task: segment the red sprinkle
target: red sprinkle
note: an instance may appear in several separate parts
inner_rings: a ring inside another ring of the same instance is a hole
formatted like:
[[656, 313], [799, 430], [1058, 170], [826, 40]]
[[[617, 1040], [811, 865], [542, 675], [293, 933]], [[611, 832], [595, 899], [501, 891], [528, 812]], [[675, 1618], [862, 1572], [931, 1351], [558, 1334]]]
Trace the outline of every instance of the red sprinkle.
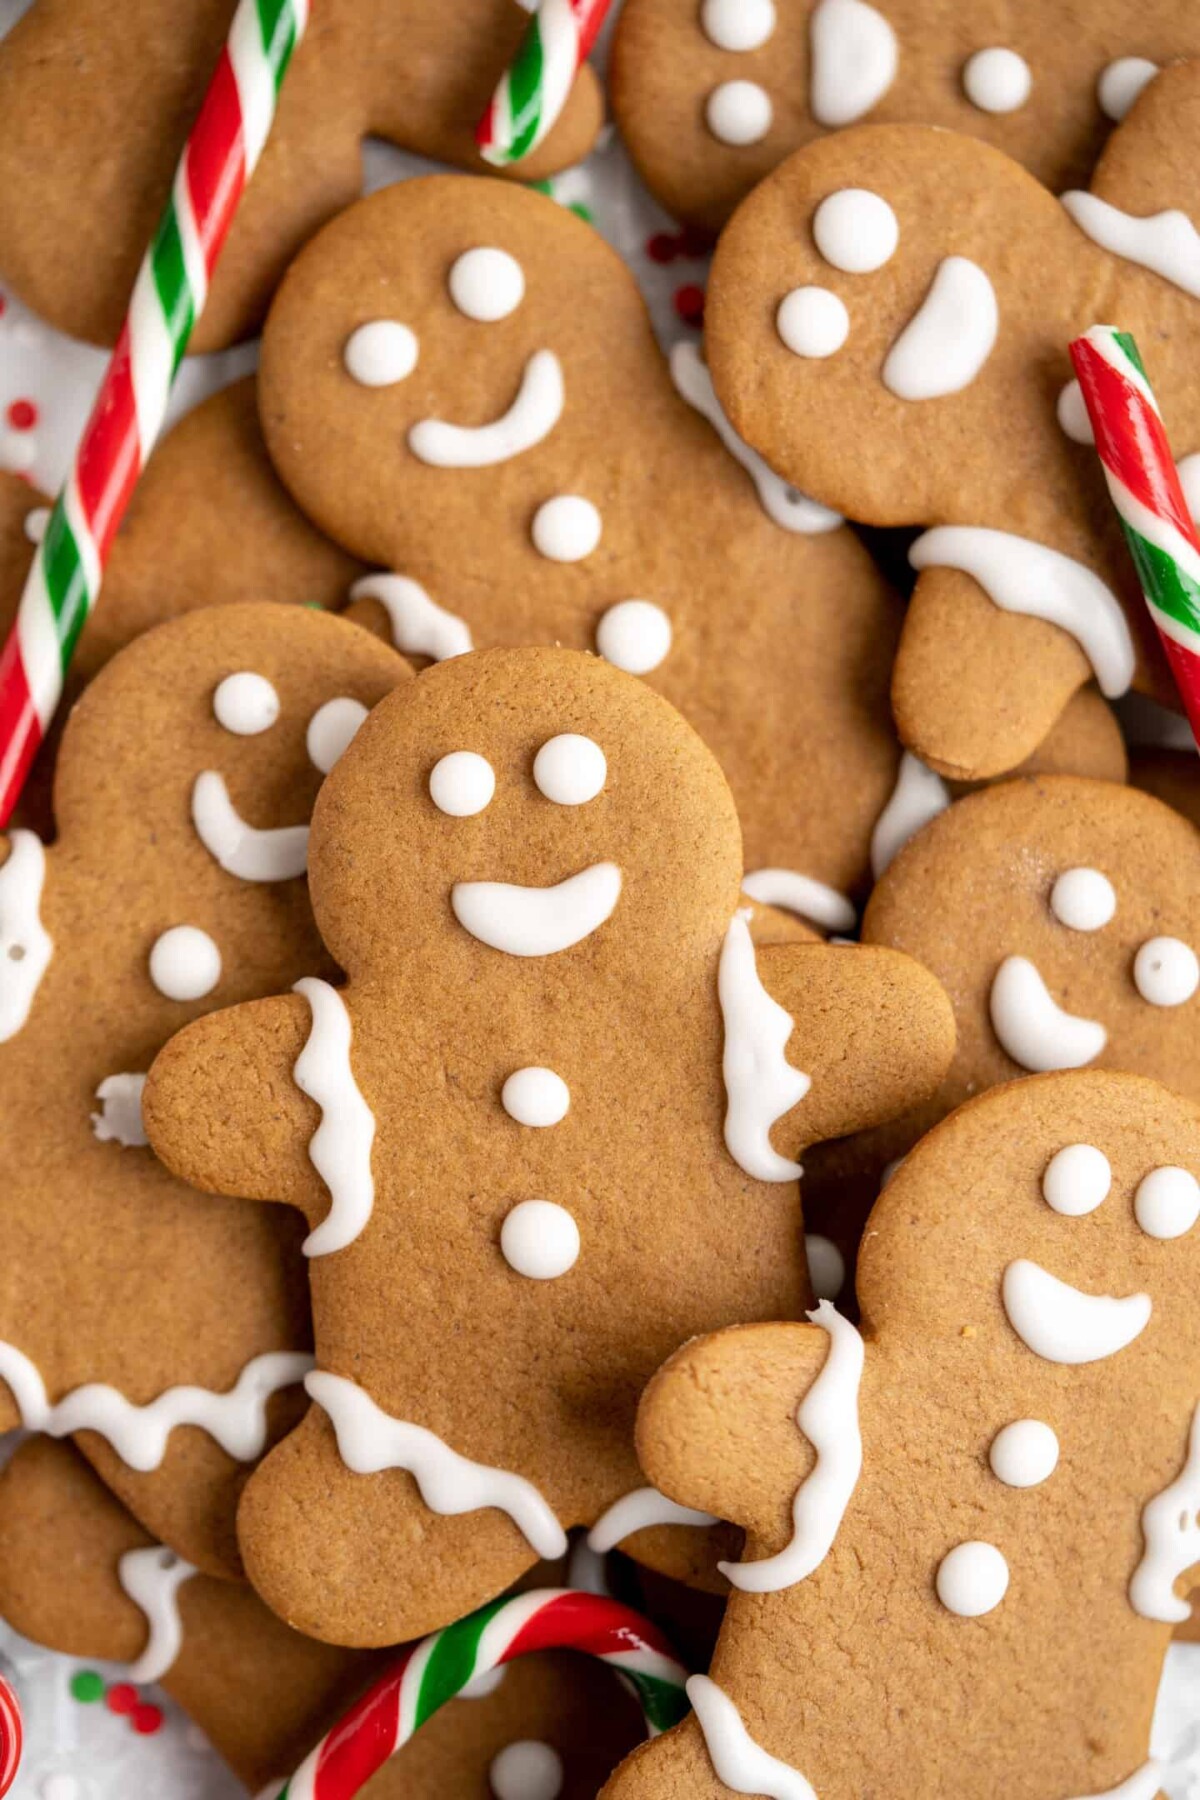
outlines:
[[684, 226], [678, 240], [680, 254], [689, 259], [698, 259], [707, 255], [714, 247], [715, 239], [712, 233], [696, 226]]
[[114, 1714], [121, 1716], [133, 1714], [139, 1705], [139, 1697], [136, 1687], [128, 1683], [117, 1683], [108, 1688], [105, 1698], [106, 1707]]
[[151, 1703], [143, 1703], [136, 1706], [132, 1712], [131, 1723], [135, 1732], [142, 1735], [152, 1735], [160, 1729], [164, 1722], [164, 1715], [159, 1707]]
[[10, 404], [7, 410], [7, 421], [14, 430], [23, 431], [32, 429], [38, 421], [38, 410], [35, 404], [27, 399], [18, 399]]
[[7, 307], [7, 302], [3, 293], [0, 293], [0, 317], [2, 317]]
[[653, 234], [647, 241], [645, 247], [648, 258], [655, 263], [664, 265], [674, 261], [679, 253], [679, 240], [671, 234], [661, 232]]
[[683, 322], [698, 329], [703, 325], [705, 297], [704, 289], [694, 284], [687, 284], [676, 290], [673, 303], [677, 314]]

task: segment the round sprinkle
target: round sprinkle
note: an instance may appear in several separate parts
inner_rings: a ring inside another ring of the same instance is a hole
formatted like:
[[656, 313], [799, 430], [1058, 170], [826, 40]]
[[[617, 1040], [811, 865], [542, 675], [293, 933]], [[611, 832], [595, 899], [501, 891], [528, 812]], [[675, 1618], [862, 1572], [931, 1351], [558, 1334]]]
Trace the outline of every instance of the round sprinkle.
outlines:
[[899, 236], [898, 220], [890, 204], [879, 195], [867, 189], [847, 188], [828, 195], [819, 205], [813, 219], [813, 233], [818, 249], [827, 263], [843, 272], [860, 273], [876, 271], [888, 262], [896, 250]]
[[228, 731], [239, 736], [257, 735], [275, 725], [280, 713], [280, 701], [274, 686], [263, 675], [250, 671], [241, 671], [225, 677], [218, 685], [213, 694], [213, 712], [218, 722]]
[[825, 358], [839, 350], [846, 340], [849, 330], [849, 316], [843, 301], [829, 290], [814, 285], [791, 290], [780, 303], [776, 316], [777, 333], [788, 349], [798, 356], [809, 358]]
[[1190, 946], [1175, 937], [1154, 937], [1141, 945], [1135, 957], [1133, 968], [1134, 981], [1139, 993], [1148, 1003], [1162, 1007], [1173, 1007], [1183, 1004], [1192, 997], [1200, 983], [1200, 964]]
[[574, 1220], [564, 1207], [545, 1200], [530, 1200], [519, 1203], [506, 1216], [501, 1227], [500, 1244], [502, 1254], [515, 1272], [534, 1280], [549, 1280], [562, 1276], [574, 1265], [580, 1253], [580, 1233]]
[[588, 803], [604, 789], [607, 773], [606, 757], [600, 746], [591, 739], [577, 734], [562, 734], [551, 739], [541, 746], [534, 760], [533, 773], [535, 784], [545, 797], [558, 805], [574, 806]]
[[98, 1672], [86, 1669], [80, 1669], [70, 1679], [70, 1691], [74, 1699], [82, 1704], [94, 1704], [101, 1700], [104, 1694], [104, 1679]]
[[981, 1616], [993, 1610], [1005, 1596], [1009, 1582], [1009, 1570], [1005, 1558], [995, 1546], [981, 1541], [969, 1541], [954, 1547], [942, 1560], [936, 1573], [936, 1591], [943, 1606], [956, 1615], [971, 1618]]
[[846, 1277], [845, 1260], [837, 1245], [829, 1238], [820, 1234], [808, 1233], [805, 1240], [810, 1277], [814, 1293], [818, 1299], [834, 1300], [841, 1293]]
[[453, 817], [473, 816], [483, 811], [491, 801], [495, 790], [495, 775], [490, 763], [483, 756], [471, 751], [456, 751], [443, 756], [434, 767], [429, 778], [429, 793], [436, 807], [443, 813]]
[[344, 366], [353, 379], [369, 388], [393, 385], [406, 378], [417, 365], [419, 350], [417, 337], [408, 326], [394, 320], [375, 320], [358, 327], [347, 340], [343, 354]]
[[993, 1472], [1006, 1486], [1022, 1489], [1040, 1485], [1055, 1471], [1059, 1457], [1058, 1437], [1049, 1425], [1034, 1419], [1022, 1419], [1005, 1426], [993, 1440], [989, 1453], [989, 1461]]
[[466, 317], [479, 322], [495, 322], [512, 314], [521, 303], [525, 292], [525, 280], [521, 264], [509, 252], [493, 247], [476, 247], [461, 254], [451, 267], [448, 283], [451, 298], [458, 311]]
[[166, 998], [177, 1001], [189, 1001], [201, 998], [212, 992], [220, 978], [222, 965], [220, 952], [213, 938], [200, 928], [182, 925], [168, 929], [157, 938], [150, 952], [149, 971], [153, 984]]
[[551, 1746], [543, 1742], [531, 1740], [519, 1740], [508, 1745], [494, 1757], [489, 1768], [488, 1779], [494, 1800], [556, 1800], [562, 1791], [564, 1775], [561, 1758]]
[[1190, 1231], [1200, 1216], [1200, 1185], [1190, 1172], [1178, 1167], [1164, 1166], [1151, 1171], [1140, 1183], [1135, 1193], [1134, 1210], [1138, 1225], [1150, 1237], [1161, 1240], [1175, 1239]]
[[1066, 436], [1074, 442], [1085, 445], [1095, 445], [1095, 436], [1078, 381], [1072, 379], [1060, 392], [1056, 405], [1056, 414], [1060, 427]]
[[1056, 920], [1070, 929], [1082, 932], [1093, 932], [1108, 924], [1116, 913], [1116, 894], [1112, 884], [1102, 873], [1092, 868], [1081, 867], [1068, 870], [1058, 876], [1051, 891], [1050, 906]]
[[963, 71], [963, 87], [968, 99], [979, 109], [991, 114], [1005, 114], [1019, 109], [1028, 100], [1032, 86], [1031, 70], [1025, 59], [1009, 48], [992, 47], [976, 52], [967, 62]]
[[662, 608], [649, 601], [632, 599], [615, 604], [603, 614], [597, 627], [596, 646], [600, 654], [613, 665], [633, 674], [645, 674], [662, 663], [671, 648], [672, 628], [670, 619]]
[[775, 30], [776, 16], [774, 0], [703, 0], [700, 19], [703, 32], [716, 47], [730, 52], [743, 53], [759, 48], [769, 40]]
[[310, 719], [306, 735], [306, 748], [310, 760], [319, 771], [327, 774], [340, 759], [367, 716], [368, 708], [350, 696], [339, 696], [323, 704]]
[[1118, 59], [1108, 65], [1101, 73], [1097, 87], [1097, 96], [1101, 108], [1108, 118], [1118, 122], [1124, 118], [1148, 83], [1158, 72], [1158, 65], [1148, 59], [1130, 56]]
[[1105, 1200], [1111, 1188], [1112, 1174], [1108, 1159], [1099, 1149], [1089, 1143], [1074, 1143], [1066, 1146], [1057, 1152], [1046, 1167], [1042, 1182], [1043, 1195], [1047, 1203], [1055, 1212], [1068, 1217], [1079, 1217], [1092, 1212]]
[[529, 1066], [516, 1071], [507, 1078], [500, 1093], [503, 1109], [515, 1122], [529, 1127], [544, 1128], [558, 1124], [567, 1114], [570, 1103], [569, 1089], [565, 1081], [555, 1072], [545, 1067]]
[[594, 551], [600, 539], [602, 526], [599, 512], [591, 502], [577, 495], [559, 495], [546, 501], [537, 509], [532, 522], [531, 535], [535, 547], [542, 556], [555, 562], [572, 563], [584, 559]]
[[773, 106], [769, 95], [758, 83], [739, 79], [720, 84], [709, 93], [705, 106], [705, 118], [711, 134], [721, 142], [737, 147], [745, 147], [761, 141], [769, 132], [773, 119]]

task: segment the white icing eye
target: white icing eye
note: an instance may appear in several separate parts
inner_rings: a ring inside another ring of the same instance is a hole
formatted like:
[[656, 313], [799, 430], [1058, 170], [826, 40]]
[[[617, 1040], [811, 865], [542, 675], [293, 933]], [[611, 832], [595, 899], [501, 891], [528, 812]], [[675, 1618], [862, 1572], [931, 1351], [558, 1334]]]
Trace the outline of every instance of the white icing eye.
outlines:
[[729, 52], [742, 53], [759, 48], [769, 40], [776, 26], [775, 0], [703, 0], [700, 18], [702, 31], [716, 47]]
[[825, 358], [839, 350], [846, 340], [849, 330], [849, 316], [842, 299], [828, 290], [813, 285], [792, 290], [782, 300], [776, 314], [777, 332], [786, 347], [796, 355], [807, 358]]
[[183, 925], [168, 929], [157, 938], [150, 952], [149, 973], [154, 986], [169, 1000], [189, 1001], [201, 998], [212, 992], [220, 979], [222, 964], [220, 952], [212, 937], [200, 928]]
[[429, 793], [436, 807], [445, 814], [454, 817], [473, 816], [483, 811], [491, 801], [495, 790], [495, 775], [490, 763], [478, 753], [467, 751], [456, 751], [443, 756], [434, 767], [429, 778]]
[[846, 1276], [845, 1260], [837, 1245], [828, 1237], [815, 1233], [808, 1233], [805, 1240], [810, 1279], [817, 1300], [835, 1300], [843, 1289]]
[[559, 495], [546, 501], [537, 509], [532, 522], [531, 533], [534, 546], [543, 557], [556, 562], [571, 563], [582, 560], [593, 552], [600, 540], [602, 524], [598, 509], [587, 499], [574, 495]]
[[1008, 1565], [1002, 1553], [993, 1545], [978, 1540], [959, 1544], [943, 1558], [937, 1570], [936, 1588], [939, 1599], [950, 1612], [963, 1617], [979, 1617], [993, 1610], [1005, 1596], [1009, 1582]]
[[899, 229], [895, 213], [887, 201], [870, 190], [857, 188], [840, 190], [829, 195], [819, 204], [813, 219], [814, 239], [824, 260], [832, 266], [847, 273], [873, 272], [884, 266], [894, 254], [898, 243]]
[[552, 1070], [537, 1066], [529, 1066], [516, 1071], [506, 1079], [501, 1092], [501, 1102], [506, 1113], [517, 1123], [534, 1128], [548, 1128], [561, 1122], [569, 1110], [570, 1094], [566, 1082]]
[[761, 141], [769, 132], [773, 119], [773, 106], [769, 95], [759, 84], [746, 80], [734, 80], [722, 84], [711, 91], [705, 104], [705, 118], [711, 134], [721, 142], [737, 147], [745, 147]]
[[1060, 392], [1056, 405], [1056, 415], [1060, 427], [1066, 436], [1074, 442], [1085, 445], [1095, 445], [1095, 436], [1078, 381], [1072, 379]]
[[989, 1453], [989, 1462], [993, 1472], [1002, 1483], [1013, 1488], [1022, 1489], [1040, 1485], [1055, 1471], [1059, 1457], [1058, 1437], [1049, 1425], [1034, 1419], [1022, 1419], [1005, 1426], [992, 1442]]
[[343, 351], [344, 366], [353, 379], [366, 387], [382, 387], [396, 384], [411, 374], [418, 361], [419, 347], [416, 335], [407, 325], [395, 320], [375, 320], [359, 326], [349, 337]]
[[662, 608], [649, 601], [633, 599], [617, 603], [603, 614], [597, 627], [596, 646], [600, 654], [613, 665], [627, 672], [638, 675], [647, 673], [661, 664], [670, 650], [673, 633], [670, 619]]
[[1028, 64], [1020, 55], [1008, 48], [994, 47], [976, 52], [966, 63], [963, 73], [963, 87], [968, 99], [979, 109], [991, 114], [1005, 114], [1019, 109], [1028, 100], [1032, 86], [1032, 75]]
[[518, 1203], [506, 1216], [501, 1227], [500, 1246], [505, 1259], [517, 1273], [535, 1280], [554, 1280], [570, 1270], [580, 1254], [580, 1233], [574, 1220], [564, 1207], [545, 1200], [531, 1200]]
[[1109, 879], [1094, 868], [1080, 867], [1065, 871], [1055, 880], [1050, 897], [1051, 911], [1059, 922], [1070, 929], [1082, 932], [1093, 932], [1108, 924], [1115, 914], [1117, 904], [1115, 891]]
[[1162, 1007], [1173, 1007], [1183, 1004], [1192, 997], [1200, 983], [1200, 963], [1191, 947], [1176, 938], [1164, 936], [1148, 940], [1138, 949], [1133, 966], [1133, 978], [1139, 993], [1148, 1003]]
[[524, 298], [525, 282], [522, 266], [511, 254], [499, 248], [477, 247], [462, 253], [452, 265], [448, 280], [450, 296], [456, 308], [466, 317], [479, 322], [496, 322], [512, 314]]
[[279, 697], [271, 682], [261, 675], [249, 670], [228, 675], [218, 685], [213, 694], [213, 712], [219, 724], [231, 733], [241, 736], [258, 735], [273, 726], [281, 713]]
[[1178, 1167], [1164, 1166], [1151, 1171], [1140, 1183], [1135, 1193], [1134, 1210], [1138, 1225], [1150, 1237], [1160, 1240], [1174, 1239], [1190, 1231], [1200, 1216], [1200, 1186], [1190, 1172]]
[[1105, 1199], [1110, 1191], [1112, 1176], [1109, 1161], [1098, 1148], [1085, 1142], [1064, 1146], [1051, 1160], [1043, 1174], [1042, 1191], [1047, 1204], [1060, 1215], [1071, 1217], [1083, 1216], [1095, 1210]]
[[1130, 56], [1118, 59], [1111, 63], [1102, 71], [1097, 86], [1097, 96], [1101, 109], [1111, 120], [1118, 122], [1124, 118], [1146, 85], [1158, 72], [1158, 66], [1148, 59]]
[[328, 774], [349, 746], [368, 713], [366, 706], [349, 696], [339, 696], [323, 704], [310, 719], [306, 735], [306, 748], [310, 760], [323, 774]]
[[562, 734], [547, 741], [539, 750], [534, 760], [533, 773], [535, 784], [546, 798], [559, 805], [572, 806], [584, 804], [595, 798], [604, 788], [607, 772], [606, 758], [600, 746], [589, 738], [576, 734]]

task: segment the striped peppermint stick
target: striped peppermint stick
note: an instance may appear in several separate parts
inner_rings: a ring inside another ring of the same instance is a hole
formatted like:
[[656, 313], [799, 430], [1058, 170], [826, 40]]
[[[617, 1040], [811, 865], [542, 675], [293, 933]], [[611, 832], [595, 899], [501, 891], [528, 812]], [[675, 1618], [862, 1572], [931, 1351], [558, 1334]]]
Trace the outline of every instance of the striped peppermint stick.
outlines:
[[21, 1757], [23, 1744], [23, 1727], [21, 1710], [15, 1692], [7, 1681], [0, 1677], [0, 1797], [8, 1793], [16, 1777]]
[[54, 506], [23, 592], [16, 621], [0, 655], [0, 829], [7, 822], [56, 707], [75, 643], [95, 601], [115, 533], [162, 423], [173, 380], [208, 292], [212, 273], [242, 193], [267, 140], [284, 74], [307, 21], [309, 0], [240, 0], [230, 32], [175, 175], [171, 197], [137, 275], [130, 306], [68, 478]]
[[513, 164], [528, 156], [546, 137], [562, 113], [579, 67], [588, 55], [613, 0], [540, 0], [514, 59], [502, 77], [474, 134], [482, 156], [497, 167]]
[[517, 1657], [552, 1648], [569, 1648], [599, 1657], [635, 1691], [652, 1735], [679, 1721], [688, 1709], [684, 1688], [687, 1674], [656, 1627], [637, 1612], [607, 1597], [565, 1589], [534, 1590], [492, 1603], [410, 1647], [314, 1749], [279, 1794], [276, 1800], [353, 1800], [373, 1774], [412, 1737], [417, 1728], [472, 1681]]
[[1200, 538], [1185, 501], [1159, 409], [1132, 336], [1116, 328], [1096, 325], [1069, 347], [1094, 433], [1107, 484], [1133, 558], [1146, 602], [1159, 634], [1195, 738], [1200, 744]]

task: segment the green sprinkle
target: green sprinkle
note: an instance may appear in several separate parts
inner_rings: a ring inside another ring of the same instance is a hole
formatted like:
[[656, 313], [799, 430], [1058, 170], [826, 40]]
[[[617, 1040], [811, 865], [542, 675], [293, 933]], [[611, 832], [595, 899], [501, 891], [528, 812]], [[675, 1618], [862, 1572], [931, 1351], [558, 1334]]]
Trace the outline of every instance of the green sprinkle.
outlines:
[[92, 1704], [101, 1700], [104, 1694], [105, 1688], [103, 1677], [93, 1670], [81, 1669], [72, 1676], [70, 1683], [70, 1691], [74, 1699], [84, 1704]]
[[570, 203], [568, 210], [591, 226], [595, 223], [594, 214], [588, 206], [581, 202]]

